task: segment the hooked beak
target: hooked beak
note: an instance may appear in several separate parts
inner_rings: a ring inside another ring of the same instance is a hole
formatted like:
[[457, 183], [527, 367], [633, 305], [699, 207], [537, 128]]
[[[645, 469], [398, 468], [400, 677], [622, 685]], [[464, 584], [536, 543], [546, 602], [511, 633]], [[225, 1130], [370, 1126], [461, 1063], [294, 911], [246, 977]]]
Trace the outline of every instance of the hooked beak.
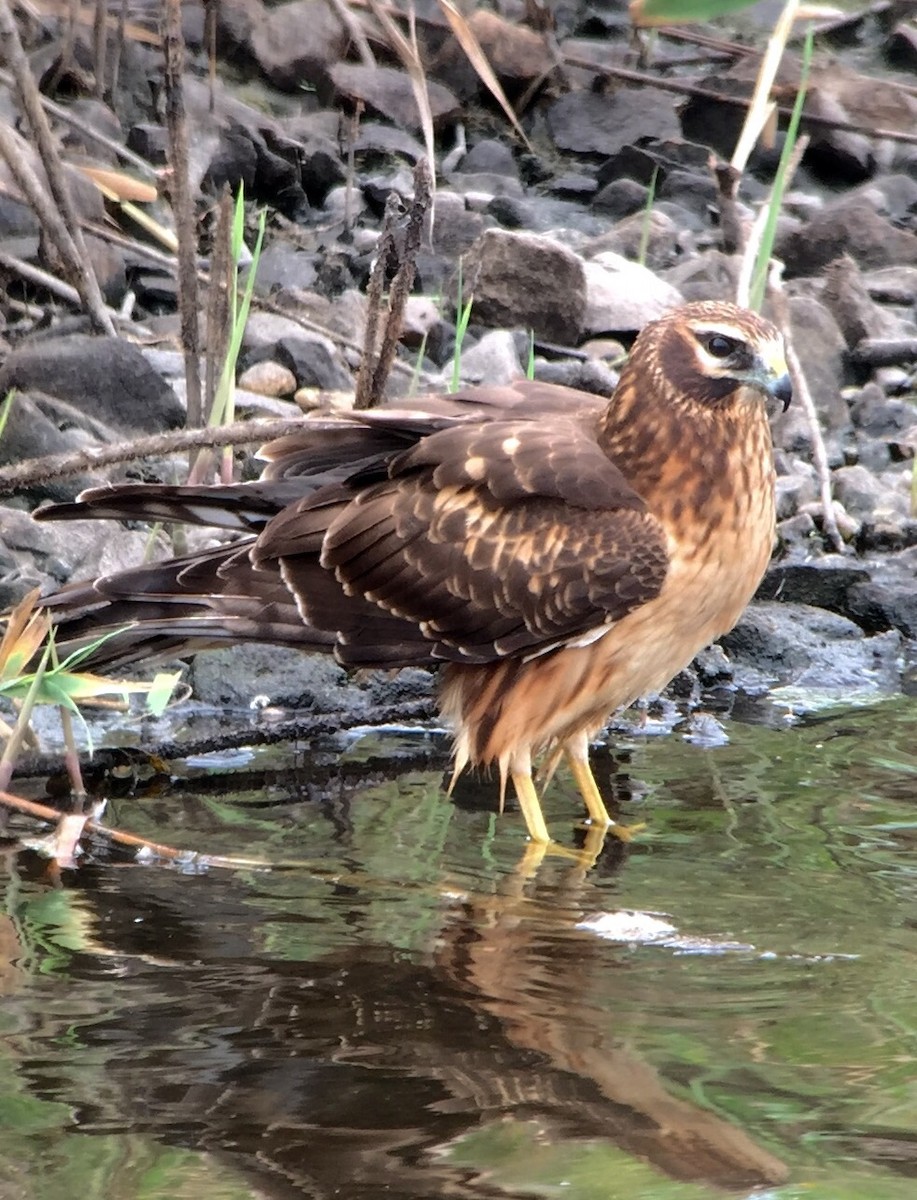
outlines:
[[784, 354], [782, 348], [774, 347], [773, 353], [761, 358], [749, 381], [761, 388], [766, 394], [778, 400], [782, 405], [782, 410], [786, 412], [792, 400], [792, 384]]

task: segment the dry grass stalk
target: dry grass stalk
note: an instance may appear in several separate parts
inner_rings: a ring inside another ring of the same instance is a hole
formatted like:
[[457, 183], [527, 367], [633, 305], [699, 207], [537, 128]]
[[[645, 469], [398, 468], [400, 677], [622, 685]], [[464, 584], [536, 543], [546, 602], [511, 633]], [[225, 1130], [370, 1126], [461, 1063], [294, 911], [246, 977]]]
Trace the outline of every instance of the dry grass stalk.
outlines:
[[440, 6], [457, 41], [477, 74], [498, 103], [528, 151], [533, 153], [533, 149], [518, 120], [517, 116], [487, 58], [474, 31], [466, 19], [451, 0], [439, 0]]
[[64, 269], [79, 292], [94, 325], [107, 335], [114, 335], [114, 327], [102, 296], [83, 238], [78, 215], [69, 189], [66, 185], [60, 160], [41, 100], [7, 0], [0, 0], [0, 50], [11, 71], [20, 105], [28, 122], [45, 171], [51, 196], [49, 197], [35, 174], [24, 160], [18, 143], [5, 123], [0, 121], [0, 148], [17, 182], [34, 208], [43, 228], [60, 255]]
[[164, 76], [171, 176], [170, 193], [178, 240], [178, 294], [186, 383], [187, 421], [190, 426], [199, 426], [203, 420], [200, 374], [200, 353], [198, 320], [197, 235], [194, 207], [190, 191], [188, 161], [188, 136], [183, 94], [184, 43], [180, 0], [164, 0], [163, 44], [165, 63]]
[[207, 291], [206, 326], [206, 352], [204, 409], [207, 413], [212, 411], [218, 383], [227, 351], [230, 331], [229, 297], [230, 281], [230, 272], [236, 269], [231, 259], [230, 242], [233, 217], [233, 200], [226, 189], [217, 204], [217, 218], [213, 236], [210, 260], [210, 279]]
[[831, 476], [824, 440], [821, 433], [817, 410], [792, 340], [792, 323], [787, 295], [782, 287], [778, 271], [772, 271], [769, 280], [768, 295], [772, 305], [774, 318], [783, 335], [785, 343], [787, 364], [792, 381], [794, 400], [801, 404], [812, 435], [813, 445], [812, 459], [819, 485], [824, 533], [835, 550], [845, 554], [848, 549], [838, 527], [831, 487]]
[[417, 42], [413, 7], [408, 11], [409, 39], [404, 36], [387, 9], [379, 0], [368, 0], [370, 8], [381, 26], [390, 45], [401, 61], [410, 78], [421, 121], [427, 155], [432, 171], [435, 160], [435, 150], [432, 112], [427, 88], [426, 71], [421, 59]]

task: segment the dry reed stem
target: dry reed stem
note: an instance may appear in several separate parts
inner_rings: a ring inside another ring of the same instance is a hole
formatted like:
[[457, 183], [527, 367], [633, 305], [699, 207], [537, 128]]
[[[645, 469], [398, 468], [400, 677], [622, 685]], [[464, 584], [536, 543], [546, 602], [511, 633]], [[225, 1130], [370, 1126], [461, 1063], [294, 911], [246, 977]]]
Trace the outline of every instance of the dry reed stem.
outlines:
[[0, 121], [0, 148], [17, 182], [33, 206], [45, 232], [60, 254], [64, 268], [80, 294], [92, 322], [101, 331], [112, 337], [116, 331], [104, 302], [83, 238], [78, 214], [64, 176], [56, 145], [7, 0], [0, 0], [0, 51], [11, 71], [18, 100], [31, 130], [47, 178], [50, 198], [35, 173], [25, 161], [17, 142], [8, 126]]
[[219, 428], [207, 427], [181, 430], [173, 433], [152, 435], [112, 445], [102, 445], [81, 451], [31, 459], [0, 469], [0, 496], [12, 494], [37, 482], [80, 474], [101, 467], [135, 461], [145, 457], [162, 455], [202, 447], [216, 447], [234, 444], [247, 445], [265, 442], [303, 429], [307, 422], [300, 414], [290, 418], [239, 421]]
[[164, 0], [163, 45], [165, 61], [164, 76], [171, 176], [170, 190], [171, 202], [178, 240], [178, 293], [182, 344], [185, 368], [187, 408], [187, 423], [191, 426], [200, 426], [203, 420], [200, 373], [200, 346], [198, 318], [197, 235], [194, 207], [190, 191], [188, 160], [188, 133], [183, 94], [184, 42], [182, 28], [181, 0]]

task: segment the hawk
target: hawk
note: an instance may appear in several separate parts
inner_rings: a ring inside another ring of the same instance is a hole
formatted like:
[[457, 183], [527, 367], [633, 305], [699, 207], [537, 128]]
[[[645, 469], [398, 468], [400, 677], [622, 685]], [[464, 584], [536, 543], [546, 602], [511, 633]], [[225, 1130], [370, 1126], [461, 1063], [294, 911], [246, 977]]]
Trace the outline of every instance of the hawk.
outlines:
[[346, 666], [391, 668], [442, 663], [440, 705], [454, 732], [455, 769], [495, 767], [503, 789], [511, 779], [532, 841], [551, 841], [532, 775], [534, 762], [567, 759], [591, 820], [602, 829], [612, 824], [589, 765], [588, 744], [613, 712], [662, 687], [708, 643], [732, 627], [756, 589], [771, 555], [775, 522], [773, 453], [765, 401], [772, 396], [787, 406], [792, 397], [781, 336], [768, 320], [727, 303], [696, 301], [647, 325], [637, 337], [611, 399], [528, 380], [322, 421], [304, 420], [302, 430], [270, 443], [260, 453], [269, 463], [260, 481], [226, 486], [123, 485], [86, 491], [76, 503], [44, 509], [39, 518], [98, 517], [188, 521], [236, 530], [243, 536], [212, 550], [68, 586], [46, 600], [60, 621], [59, 640], [95, 639], [108, 629], [120, 630], [98, 649], [91, 665], [121, 665], [148, 655], [173, 655], [242, 639], [333, 653]]

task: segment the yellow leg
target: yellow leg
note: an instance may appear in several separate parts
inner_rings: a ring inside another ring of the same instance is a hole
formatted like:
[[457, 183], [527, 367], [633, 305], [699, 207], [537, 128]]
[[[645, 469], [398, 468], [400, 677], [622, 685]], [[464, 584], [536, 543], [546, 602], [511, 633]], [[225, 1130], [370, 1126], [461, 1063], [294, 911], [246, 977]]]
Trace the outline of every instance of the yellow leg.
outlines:
[[629, 827], [614, 821], [607, 810], [592, 772], [588, 757], [588, 739], [585, 734], [580, 734], [568, 741], [565, 746], [565, 754], [576, 783], [587, 809], [591, 821], [600, 828], [608, 830], [623, 841], [629, 841], [636, 832], [643, 828], [642, 824]]
[[546, 844], [551, 841], [530, 771], [514, 769], [511, 775], [517, 797], [526, 823], [529, 835], [533, 842]]

